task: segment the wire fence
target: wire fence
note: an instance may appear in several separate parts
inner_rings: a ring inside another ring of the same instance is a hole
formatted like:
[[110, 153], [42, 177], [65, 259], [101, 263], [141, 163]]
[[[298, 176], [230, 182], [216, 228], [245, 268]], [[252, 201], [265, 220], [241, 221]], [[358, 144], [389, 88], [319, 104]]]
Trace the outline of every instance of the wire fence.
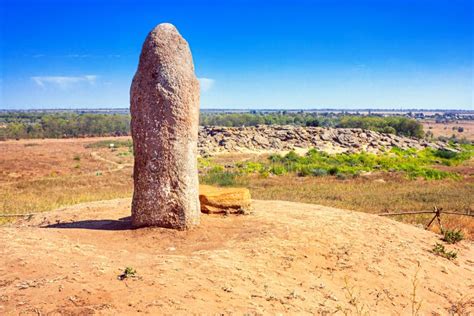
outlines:
[[464, 213], [448, 211], [443, 211], [443, 209], [436, 206], [434, 206], [432, 211], [419, 211], [409, 212], [387, 213], [382, 213], [377, 215], [382, 216], [401, 216], [408, 215], [427, 214], [431, 214], [435, 215], [433, 217], [425, 227], [425, 229], [429, 229], [429, 228], [436, 219], [441, 230], [442, 228], [441, 219], [441, 215], [443, 214], [452, 215], [456, 215], [474, 217], [474, 213], [470, 211]]

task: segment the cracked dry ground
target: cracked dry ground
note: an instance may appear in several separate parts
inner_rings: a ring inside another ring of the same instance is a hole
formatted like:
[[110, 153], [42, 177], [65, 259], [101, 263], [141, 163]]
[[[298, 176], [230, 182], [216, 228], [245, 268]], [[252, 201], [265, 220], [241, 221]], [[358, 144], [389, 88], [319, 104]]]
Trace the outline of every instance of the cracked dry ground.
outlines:
[[[152, 314], [223, 313], [263, 313], [362, 314], [368, 311], [372, 314], [412, 315], [412, 301], [421, 302], [420, 314], [433, 313], [443, 315], [456, 311], [473, 312], [469, 294], [474, 292], [474, 248], [472, 242], [464, 241], [448, 248], [458, 250], [458, 257], [453, 262], [429, 252], [440, 237], [419, 228], [372, 215], [307, 204], [278, 201], [253, 201], [253, 214], [245, 216], [202, 216], [202, 225], [190, 231], [176, 231], [154, 228], [132, 230], [128, 219], [130, 199], [120, 199], [78, 205], [53, 212], [40, 214], [11, 226], [0, 228], [0, 315], [29, 314], [133, 314], [147, 312]], [[137, 270], [136, 276], [120, 281], [117, 277], [127, 266]], [[414, 301], [412, 296], [414, 280], [417, 285]]]

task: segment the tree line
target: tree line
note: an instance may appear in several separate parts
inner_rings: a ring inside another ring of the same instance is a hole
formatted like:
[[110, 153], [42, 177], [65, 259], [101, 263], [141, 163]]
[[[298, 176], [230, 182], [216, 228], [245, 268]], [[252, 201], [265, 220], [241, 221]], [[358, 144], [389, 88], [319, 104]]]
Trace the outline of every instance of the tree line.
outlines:
[[19, 116], [14, 113], [0, 115], [0, 139], [44, 138], [64, 138], [94, 136], [115, 136], [128, 135], [130, 132], [130, 116], [118, 114], [87, 114], [65, 113], [57, 113], [45, 114], [33, 113], [29, 116], [22, 112]]
[[275, 113], [230, 113], [202, 114], [200, 118], [201, 125], [220, 126], [232, 127], [264, 125], [294, 125], [320, 127], [349, 128], [359, 128], [371, 130], [383, 133], [397, 134], [403, 136], [422, 138], [424, 135], [423, 126], [418, 120], [400, 116], [390, 116], [386, 117], [378, 116], [368, 116], [324, 113], [326, 114], [315, 113], [295, 112], [287, 113], [283, 111]]
[[[130, 134], [130, 115], [126, 114], [71, 113], [65, 112], [51, 113], [31, 112], [6, 112], [0, 114], [0, 140], [11, 139], [36, 138], [62, 138], [96, 136], [121, 136]], [[422, 123], [406, 117], [397, 116], [381, 117], [326, 113], [326, 114], [298, 112], [282, 112], [268, 113], [253, 112], [247, 113], [201, 113], [200, 120], [200, 125], [207, 125], [233, 127], [264, 125], [291, 125], [344, 128], [359, 128], [372, 130], [380, 132], [420, 138], [424, 136]]]

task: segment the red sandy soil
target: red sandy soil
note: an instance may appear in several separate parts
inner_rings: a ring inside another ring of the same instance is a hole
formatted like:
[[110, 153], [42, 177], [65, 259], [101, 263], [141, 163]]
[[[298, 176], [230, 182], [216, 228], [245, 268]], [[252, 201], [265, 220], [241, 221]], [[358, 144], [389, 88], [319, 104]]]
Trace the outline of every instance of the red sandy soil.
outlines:
[[[85, 148], [85, 145], [107, 139], [112, 141], [116, 139], [123, 140], [128, 137], [119, 137], [115, 138], [107, 137], [98, 137], [96, 138], [52, 139], [11, 140], [0, 143], [0, 184], [13, 181], [26, 180], [30, 180], [43, 177], [53, 176], [83, 174], [89, 172], [93, 172], [99, 169], [107, 170], [110, 165], [107, 161], [99, 161], [90, 155], [95, 151], [100, 151], [100, 149], [93, 149]], [[80, 168], [75, 167], [80, 164]]]
[[[412, 302], [421, 302], [420, 315], [447, 315], [451, 313], [473, 313], [474, 273], [474, 248], [471, 241], [463, 241], [447, 249], [458, 251], [458, 258], [451, 261], [430, 252], [440, 236], [416, 227], [373, 215], [308, 204], [277, 201], [253, 201], [253, 214], [243, 216], [217, 216], [203, 215], [201, 226], [189, 231], [176, 231], [158, 228], [130, 229], [130, 199], [119, 199], [78, 205], [52, 212], [39, 214], [12, 225], [0, 228], [0, 315], [88, 315], [93, 314], [126, 315], [144, 312], [151, 314], [202, 314], [231, 313], [270, 314], [281, 313], [355, 315], [412, 315]], [[116, 277], [128, 266], [136, 270], [136, 276], [120, 280]]]

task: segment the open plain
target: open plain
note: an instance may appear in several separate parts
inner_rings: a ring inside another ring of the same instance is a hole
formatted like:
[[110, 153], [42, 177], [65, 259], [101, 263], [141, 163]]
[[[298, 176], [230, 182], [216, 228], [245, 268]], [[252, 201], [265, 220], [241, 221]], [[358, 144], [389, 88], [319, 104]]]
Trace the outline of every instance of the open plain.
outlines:
[[[133, 154], [131, 150], [131, 139], [127, 137], [26, 140], [0, 142], [0, 214], [26, 214], [53, 210], [62, 207], [79, 203], [129, 197], [132, 193], [132, 184]], [[462, 176], [458, 180], [449, 178], [440, 180], [409, 179], [398, 173], [372, 172], [356, 178], [339, 179], [333, 176], [315, 177], [300, 177], [289, 174], [278, 176], [262, 176], [258, 174], [245, 175], [237, 178], [234, 185], [249, 187], [253, 198], [269, 200], [284, 200], [318, 204], [370, 213], [399, 212], [431, 210], [434, 206], [461, 213], [472, 212], [474, 203], [474, 162], [471, 160], [456, 166], [439, 166], [438, 168], [455, 171]], [[243, 161], [264, 161], [268, 159], [268, 151], [244, 153], [226, 153], [211, 158], [211, 164], [232, 167]], [[443, 215], [443, 223], [449, 228], [461, 228], [467, 237], [474, 238], [474, 221], [472, 217]], [[427, 224], [431, 215], [418, 215], [416, 216], [399, 216], [394, 218], [410, 223]], [[200, 175], [204, 176], [205, 170], [201, 162]], [[4, 223], [12, 218], [0, 218]], [[439, 227], [433, 226], [434, 231], [439, 231]]]
[[[429, 216], [400, 216], [395, 219], [417, 224], [404, 224], [391, 219], [364, 213], [429, 209], [435, 204], [446, 209], [462, 211], [472, 206], [472, 161], [453, 168], [462, 174], [462, 180], [448, 179], [437, 180], [409, 179], [395, 173], [376, 173], [352, 179], [339, 179], [335, 177], [261, 176], [256, 174], [240, 177], [235, 184], [250, 188], [254, 200], [251, 214], [239, 216], [203, 215], [201, 226], [186, 233], [161, 229], [132, 230], [129, 218], [133, 159], [127, 137], [95, 138], [8, 141], [0, 143], [2, 214], [36, 214], [16, 218], [6, 217], [1, 228], [0, 313], [9, 315], [22, 314], [128, 314], [140, 312], [161, 313], [306, 313], [363, 315], [368, 312], [382, 314], [411, 314], [413, 309], [422, 314], [433, 313], [438, 315], [470, 313], [473, 307], [474, 249], [470, 239], [445, 247], [457, 253], [457, 259], [449, 260], [435, 254], [431, 249], [440, 242], [439, 228], [435, 225], [432, 232], [423, 230], [418, 224], [428, 222]], [[213, 164], [234, 165], [240, 161], [265, 160], [268, 153], [231, 153], [212, 157]], [[442, 222], [445, 227], [462, 229], [466, 236], [472, 238], [474, 225], [471, 217], [443, 215]], [[131, 268], [134, 274], [120, 281], [126, 268]]]

